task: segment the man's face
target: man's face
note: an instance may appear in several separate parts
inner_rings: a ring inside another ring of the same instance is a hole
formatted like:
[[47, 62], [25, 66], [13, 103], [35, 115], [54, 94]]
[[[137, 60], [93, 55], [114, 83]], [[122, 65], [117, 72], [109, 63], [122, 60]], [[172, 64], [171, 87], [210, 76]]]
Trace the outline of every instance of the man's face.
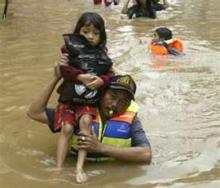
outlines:
[[102, 112], [106, 119], [109, 119], [113, 117], [114, 116], [119, 115], [125, 112], [129, 105], [130, 105], [131, 99], [130, 95], [127, 91], [121, 90], [111, 89], [109, 88], [102, 97], [101, 104], [101, 108]]

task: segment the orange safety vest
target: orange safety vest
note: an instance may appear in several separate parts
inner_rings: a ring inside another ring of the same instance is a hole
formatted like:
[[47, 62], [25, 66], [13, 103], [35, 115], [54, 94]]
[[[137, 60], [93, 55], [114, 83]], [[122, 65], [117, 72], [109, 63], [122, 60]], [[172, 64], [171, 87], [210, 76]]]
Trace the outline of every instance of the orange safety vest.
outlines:
[[[161, 43], [159, 44], [155, 43], [151, 43], [149, 47], [152, 54], [155, 55], [166, 55], [171, 54], [167, 51], [169, 50]], [[168, 47], [175, 49], [181, 53], [183, 53], [183, 42], [181, 40], [177, 39], [170, 39], [172, 40], [165, 41], [168, 45]]]
[[[134, 119], [137, 113], [138, 109], [138, 106], [133, 100], [127, 110], [123, 114], [116, 116], [111, 119], [107, 121], [106, 120], [105, 127], [102, 123], [101, 119], [99, 115], [95, 118], [92, 121], [92, 126], [98, 138], [98, 139], [101, 143], [119, 147], [130, 147], [131, 145], [131, 126]], [[77, 146], [76, 146], [78, 136], [74, 135], [71, 140], [71, 144], [70, 149], [71, 154], [76, 155], [77, 151]], [[90, 153], [87, 157], [88, 160], [92, 160], [96, 161], [109, 159], [109, 157], [104, 156]]]

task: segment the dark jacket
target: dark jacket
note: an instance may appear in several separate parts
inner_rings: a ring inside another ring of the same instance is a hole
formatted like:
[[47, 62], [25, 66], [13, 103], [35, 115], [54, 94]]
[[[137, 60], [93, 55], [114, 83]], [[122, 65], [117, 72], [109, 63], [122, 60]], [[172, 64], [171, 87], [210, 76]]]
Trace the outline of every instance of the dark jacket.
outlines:
[[[75, 82], [76, 76], [74, 79], [74, 73], [69, 76], [73, 79], [65, 79], [67, 73], [69, 74], [68, 70], [74, 70], [78, 73], [88, 73], [96, 75], [101, 77], [109, 74], [113, 76], [111, 71], [112, 63], [111, 59], [108, 56], [106, 52], [103, 48], [91, 46], [87, 40], [87, 39], [80, 35], [70, 34], [64, 34], [63, 36], [64, 38], [66, 51], [69, 53], [69, 64], [68, 69], [61, 67], [61, 75], [63, 76], [64, 80], [63, 84], [59, 87], [58, 92], [60, 95], [59, 102], [67, 103], [80, 104], [92, 105], [96, 105], [100, 97], [100, 90], [91, 90], [87, 88], [81, 83]], [[112, 78], [110, 75], [108, 82]]]
[[148, 17], [154, 19], [156, 18], [156, 11], [164, 10], [166, 8], [163, 5], [152, 0], [147, 0], [146, 4], [146, 8], [141, 5], [138, 4], [136, 5], [131, 6], [128, 10], [128, 16], [130, 20], [133, 16], [138, 17]]

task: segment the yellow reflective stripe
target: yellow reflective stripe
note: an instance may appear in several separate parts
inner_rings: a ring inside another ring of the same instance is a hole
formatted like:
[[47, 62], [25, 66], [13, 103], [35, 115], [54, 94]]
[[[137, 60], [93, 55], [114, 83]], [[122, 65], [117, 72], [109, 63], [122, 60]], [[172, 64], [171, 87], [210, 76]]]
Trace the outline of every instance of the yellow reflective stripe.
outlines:
[[99, 131], [98, 140], [101, 141], [102, 134], [103, 124], [101, 118], [99, 114], [100, 114], [98, 110], [98, 115], [97, 113], [98, 118], [97, 116], [98, 122], [98, 126], [99, 130], [97, 131]]
[[127, 111], [131, 111], [136, 113], [137, 112], [138, 112], [139, 107], [137, 103], [136, 102], [132, 100], [130, 105], [127, 110]]
[[72, 147], [76, 149], [77, 149], [77, 142], [78, 136], [77, 135], [73, 135], [71, 138], [71, 140], [70, 149]]
[[120, 147], [130, 147], [131, 145], [131, 138], [127, 139], [112, 138], [108, 137], [105, 137], [104, 136], [103, 141], [102, 143], [115, 146]]
[[136, 102], [132, 100], [131, 103], [127, 109], [127, 111], [135, 112], [136, 113], [137, 112], [139, 107], [137, 103]]

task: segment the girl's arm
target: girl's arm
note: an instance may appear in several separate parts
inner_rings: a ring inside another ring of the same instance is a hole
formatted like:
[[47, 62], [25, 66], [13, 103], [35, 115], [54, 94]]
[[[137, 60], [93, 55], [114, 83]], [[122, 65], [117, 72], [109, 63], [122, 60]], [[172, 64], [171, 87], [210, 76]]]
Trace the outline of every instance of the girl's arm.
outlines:
[[108, 72], [104, 75], [100, 75], [100, 77], [103, 81], [104, 82], [102, 86], [103, 87], [107, 87], [105, 86], [109, 85], [110, 82], [115, 75], [115, 73], [113, 69], [114, 68], [110, 68]]
[[66, 81], [73, 81], [78, 82], [78, 78], [77, 80], [78, 75], [83, 73], [83, 71], [75, 67], [69, 65], [68, 63], [69, 61], [68, 52], [67, 52], [65, 47], [63, 47], [61, 48], [60, 61], [60, 73], [62, 78]]
[[89, 88], [93, 90], [100, 89], [98, 88], [102, 89], [106, 87], [110, 82], [113, 76], [115, 75], [112, 69], [112, 67], [105, 75], [95, 76], [92, 75], [92, 77], [91, 82], [85, 83], [85, 85]]
[[73, 81], [78, 84], [82, 83], [86, 85], [94, 80], [94, 76], [88, 73], [84, 73], [83, 71], [79, 69], [69, 65], [66, 62], [64, 65], [63, 63], [61, 67], [60, 65], [60, 69], [61, 75], [64, 79], [64, 80], [69, 81]]
[[66, 45], [62, 46], [60, 56], [61, 61], [60, 62], [60, 73], [62, 78], [66, 81], [73, 81], [77, 83], [78, 81], [77, 76], [78, 78], [78, 75], [83, 73], [83, 71], [73, 66], [68, 65], [69, 59], [68, 55], [69, 56], [67, 48], [64, 46]]
[[73, 81], [77, 83], [78, 82], [79, 84], [78, 76], [81, 74], [83, 74], [83, 71], [75, 67], [69, 65], [65, 65], [60, 67], [61, 76], [62, 76], [64, 80], [69, 81]]

